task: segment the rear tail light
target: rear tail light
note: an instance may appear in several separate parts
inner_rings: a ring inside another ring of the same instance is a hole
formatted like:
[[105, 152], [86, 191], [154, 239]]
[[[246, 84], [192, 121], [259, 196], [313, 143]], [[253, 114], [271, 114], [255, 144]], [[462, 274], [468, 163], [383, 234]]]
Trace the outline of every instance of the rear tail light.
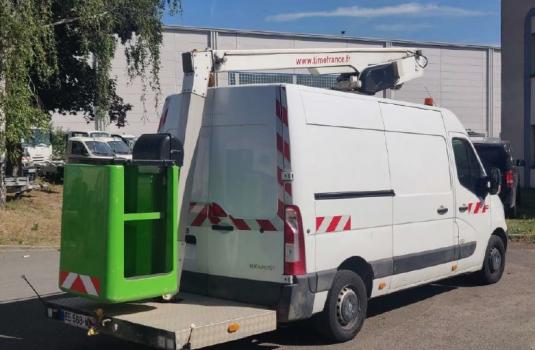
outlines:
[[287, 205], [285, 209], [284, 236], [284, 275], [302, 275], [306, 273], [306, 266], [304, 240], [304, 236], [301, 213], [298, 207], [293, 205]]
[[505, 181], [506, 185], [508, 188], [512, 188], [514, 184], [514, 178], [513, 171], [511, 170], [507, 170], [505, 173]]

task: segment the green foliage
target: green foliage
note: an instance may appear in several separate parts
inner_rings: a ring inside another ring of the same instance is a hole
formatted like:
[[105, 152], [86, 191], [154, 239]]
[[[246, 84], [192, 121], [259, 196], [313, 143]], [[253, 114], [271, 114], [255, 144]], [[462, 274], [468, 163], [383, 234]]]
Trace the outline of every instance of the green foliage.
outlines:
[[66, 145], [66, 139], [67, 133], [61, 128], [51, 129], [51, 142], [53, 153], [53, 159], [63, 159], [64, 157]]
[[53, 32], [45, 26], [51, 22], [50, 1], [20, 1], [0, 0], [0, 64], [0, 109], [2, 110], [0, 123], [4, 124], [5, 129], [0, 138], [0, 154], [7, 149], [7, 161], [16, 162], [21, 154], [20, 139], [30, 134], [31, 127], [46, 127], [48, 115], [40, 108], [38, 98], [35, 92], [34, 86], [29, 78], [31, 69], [39, 79], [46, 79], [55, 71], [56, 65]]
[[145, 85], [159, 91], [158, 75], [160, 67], [161, 19], [166, 8], [173, 14], [180, 10], [181, 0], [0, 0], [0, 112], [0, 126], [5, 122], [5, 132], [0, 132], [0, 155], [6, 144], [9, 160], [16, 162], [20, 156], [20, 140], [30, 134], [32, 127], [44, 128], [49, 124], [51, 112], [70, 114], [82, 112], [88, 119], [96, 118], [116, 123], [120, 127], [126, 123], [126, 114], [130, 108], [115, 91], [115, 81], [110, 78], [110, 70], [117, 43], [124, 45], [129, 77], [140, 76]]

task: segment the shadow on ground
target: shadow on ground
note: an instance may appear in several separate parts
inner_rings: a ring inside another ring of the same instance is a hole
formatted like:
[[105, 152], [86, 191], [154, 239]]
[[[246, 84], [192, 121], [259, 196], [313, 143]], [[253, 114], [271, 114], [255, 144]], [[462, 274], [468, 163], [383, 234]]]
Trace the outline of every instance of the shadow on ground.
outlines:
[[[59, 350], [74, 349], [81, 350], [88, 349], [139, 350], [148, 348], [103, 335], [88, 337], [84, 330], [74, 328], [46, 318], [43, 304], [37, 298], [0, 304], [0, 350], [31, 350], [54, 349]], [[215, 347], [211, 350], [236, 349], [276, 349], [282, 346], [289, 345], [308, 346], [312, 347], [327, 344], [319, 334], [314, 330], [313, 320], [307, 320], [280, 327], [277, 331], [272, 332]], [[438, 283], [419, 287], [371, 300], [368, 309], [368, 317], [372, 318], [445, 293], [460, 287], [468, 287], [474, 285], [469, 278], [458, 277]]]

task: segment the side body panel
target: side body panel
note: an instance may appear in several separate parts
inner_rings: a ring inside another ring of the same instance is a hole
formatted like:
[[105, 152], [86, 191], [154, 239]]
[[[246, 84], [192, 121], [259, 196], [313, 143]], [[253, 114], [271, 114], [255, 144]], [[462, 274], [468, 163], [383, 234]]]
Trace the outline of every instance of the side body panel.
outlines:
[[385, 125], [392, 185], [395, 192], [393, 212], [393, 257], [394, 261], [392, 287], [396, 289], [451, 274], [451, 265], [454, 261], [454, 254], [457, 244], [457, 238], [453, 223], [454, 212], [453, 207], [453, 193], [445, 132], [441, 114], [437, 111], [387, 103], [380, 103], [381, 110]]
[[[294, 203], [301, 208], [303, 223], [307, 237], [307, 267], [309, 272], [337, 269], [345, 260], [358, 256], [367, 261], [379, 261], [392, 256], [392, 195], [384, 128], [377, 100], [368, 97], [303, 87], [292, 87], [288, 93], [290, 104], [290, 138], [292, 142], [292, 155]], [[390, 277], [386, 276], [381, 281], [389, 285]], [[292, 108], [302, 111], [297, 114]]]

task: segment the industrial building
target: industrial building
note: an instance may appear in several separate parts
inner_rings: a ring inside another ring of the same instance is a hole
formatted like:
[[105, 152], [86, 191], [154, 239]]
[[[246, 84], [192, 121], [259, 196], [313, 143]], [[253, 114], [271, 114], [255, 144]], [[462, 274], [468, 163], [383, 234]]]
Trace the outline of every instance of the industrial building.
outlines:
[[511, 141], [514, 159], [525, 159], [526, 165], [521, 172], [521, 183], [527, 187], [535, 187], [535, 171], [534, 167], [535, 145], [535, 18], [535, 0], [525, 0], [521, 1], [502, 1], [502, 28], [503, 68], [502, 72], [503, 86], [502, 138]]
[[[387, 91], [383, 93], [384, 97], [420, 103], [427, 97], [432, 97], [436, 105], [448, 108], [458, 115], [466, 128], [491, 136], [500, 137], [501, 129], [501, 51], [498, 47], [390, 40], [365, 39], [352, 37], [236, 30], [166, 26], [163, 35], [160, 78], [161, 89], [160, 104], [155, 107], [154, 94], [147, 89], [145, 104], [141, 99], [144, 83], [139, 79], [129, 82], [122, 48], [118, 47], [116, 56], [113, 63], [112, 74], [117, 80], [117, 93], [134, 107], [128, 114], [126, 127], [119, 129], [112, 125], [108, 126], [109, 131], [137, 135], [156, 131], [163, 99], [170, 94], [180, 92], [182, 81], [182, 70], [181, 53], [195, 49], [200, 50], [207, 48], [224, 49], [312, 48], [317, 47], [412, 47], [421, 48], [430, 61], [423, 78], [408, 83], [399, 90]], [[328, 88], [332, 86], [336, 78], [332, 76], [312, 76], [300, 71], [286, 71], [282, 72], [233, 72], [217, 75], [216, 84], [220, 86], [237, 84], [283, 82], [302, 84]], [[54, 115], [53, 126], [69, 130], [94, 129], [94, 124], [88, 123], [80, 116]]]

